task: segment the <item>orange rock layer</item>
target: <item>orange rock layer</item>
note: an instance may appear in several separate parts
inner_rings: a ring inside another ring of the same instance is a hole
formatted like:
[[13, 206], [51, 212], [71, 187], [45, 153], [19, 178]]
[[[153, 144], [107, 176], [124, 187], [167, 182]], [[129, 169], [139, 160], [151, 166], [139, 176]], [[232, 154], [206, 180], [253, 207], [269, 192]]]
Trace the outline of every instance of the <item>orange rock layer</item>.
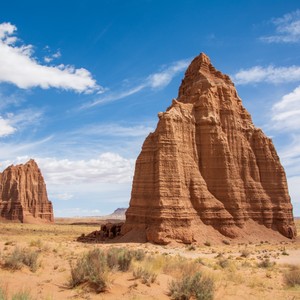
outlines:
[[146, 138], [136, 164], [131, 197], [130, 206], [126, 213], [126, 221], [122, 229], [123, 235], [133, 231], [145, 234], [147, 241], [164, 244], [174, 240], [190, 243], [197, 240], [198, 233], [208, 226], [223, 236], [235, 238], [240, 236], [246, 223], [252, 221], [279, 232], [286, 237], [292, 238], [297, 235], [293, 219], [292, 207], [288, 191], [285, 173], [271, 139], [265, 136], [261, 129], [254, 126], [250, 115], [244, 107], [230, 78], [215, 69], [205, 54], [197, 56], [188, 68], [180, 88], [178, 97], [166, 111], [158, 114], [159, 120], [156, 130]]
[[42, 222], [54, 222], [52, 203], [48, 200], [46, 188], [43, 177], [39, 168], [34, 160], [31, 160], [24, 165], [10, 166], [1, 173], [0, 174], [0, 218], [13, 221], [29, 223]]

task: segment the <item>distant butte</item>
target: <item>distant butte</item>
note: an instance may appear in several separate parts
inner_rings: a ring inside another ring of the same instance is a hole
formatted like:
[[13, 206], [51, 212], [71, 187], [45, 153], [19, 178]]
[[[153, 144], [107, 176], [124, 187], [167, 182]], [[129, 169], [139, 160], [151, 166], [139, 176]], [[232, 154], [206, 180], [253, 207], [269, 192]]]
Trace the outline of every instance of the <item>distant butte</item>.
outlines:
[[0, 220], [7, 220], [25, 223], [36, 223], [45, 222], [50, 223], [54, 222], [52, 203], [48, 200], [46, 186], [41, 172], [34, 160], [30, 160], [26, 164], [16, 165], [17, 166], [12, 165], [5, 169], [0, 175]]
[[126, 220], [122, 230], [125, 239], [144, 236], [145, 240], [165, 245], [173, 240], [185, 243], [226, 238], [247, 239], [267, 239], [282, 237], [295, 238], [296, 232], [285, 173], [272, 142], [260, 129], [255, 127], [248, 111], [244, 108], [231, 79], [214, 68], [208, 56], [202, 53], [190, 63], [180, 87], [178, 97], [166, 111], [158, 114], [159, 120], [155, 132], [149, 134], [144, 143], [140, 154], [136, 162], [130, 205], [126, 213]]

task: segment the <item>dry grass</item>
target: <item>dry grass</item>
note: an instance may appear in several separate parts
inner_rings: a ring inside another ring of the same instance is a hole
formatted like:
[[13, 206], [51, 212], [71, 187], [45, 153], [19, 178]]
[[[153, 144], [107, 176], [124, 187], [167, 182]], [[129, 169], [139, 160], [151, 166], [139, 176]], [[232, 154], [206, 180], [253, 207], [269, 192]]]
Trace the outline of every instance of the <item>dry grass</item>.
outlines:
[[[198, 245], [192, 248], [183, 245], [162, 247], [149, 244], [81, 244], [74, 240], [83, 233], [88, 233], [98, 228], [94, 226], [78, 225], [39, 225], [17, 224], [1, 224], [0, 229], [1, 239], [0, 243], [1, 265], [4, 266], [6, 261], [16, 248], [26, 249], [28, 265], [32, 265], [29, 252], [38, 253], [38, 268], [36, 273], [32, 273], [21, 258], [21, 270], [17, 267], [13, 273], [10, 268], [0, 268], [0, 283], [8, 288], [4, 299], [10, 300], [18, 291], [22, 292], [23, 287], [28, 287], [30, 295], [14, 299], [67, 299], [72, 297], [79, 299], [131, 299], [171, 299], [167, 295], [169, 291], [169, 283], [174, 282], [173, 290], [182, 284], [180, 289], [185, 290], [196, 274], [200, 273], [203, 278], [210, 278], [213, 282], [215, 299], [242, 299], [245, 295], [249, 295], [249, 300], [260, 299], [276, 300], [281, 299], [295, 299], [299, 298], [298, 268], [281, 264], [280, 259], [292, 261], [300, 247], [300, 242], [292, 243], [272, 244], [265, 241], [251, 244], [237, 244], [232, 241], [218, 245], [212, 240], [213, 246]], [[96, 249], [101, 251], [105, 260], [103, 266], [97, 259], [89, 264], [85, 261], [76, 269], [78, 261], [86, 257], [88, 253]], [[73, 270], [74, 282], [78, 275], [78, 285], [73, 289], [62, 289]], [[99, 276], [103, 269], [105, 287], [101, 287]], [[112, 268], [108, 264], [108, 253], [111, 253]], [[100, 296], [95, 293], [103, 290], [107, 291]], [[252, 255], [244, 255], [245, 248]], [[190, 280], [184, 282], [183, 275]], [[290, 255], [283, 255], [284, 251]]]

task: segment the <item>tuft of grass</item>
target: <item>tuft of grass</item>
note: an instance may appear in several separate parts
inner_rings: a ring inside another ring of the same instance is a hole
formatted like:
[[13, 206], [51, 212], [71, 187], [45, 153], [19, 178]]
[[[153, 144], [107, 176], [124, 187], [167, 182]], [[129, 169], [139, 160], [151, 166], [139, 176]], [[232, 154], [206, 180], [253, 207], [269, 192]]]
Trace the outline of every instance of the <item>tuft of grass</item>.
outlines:
[[14, 270], [18, 270], [22, 268], [23, 264], [23, 256], [22, 249], [18, 247], [15, 247], [15, 248], [11, 254], [5, 258], [4, 263], [4, 267], [8, 269]]
[[137, 261], [143, 261], [146, 255], [143, 249], [136, 249], [138, 250], [133, 250], [132, 253], [133, 260], [134, 259]]
[[269, 258], [267, 258], [259, 262], [257, 266], [260, 268], [270, 268], [274, 266], [275, 264], [275, 262], [271, 262]]
[[108, 285], [108, 274], [106, 257], [104, 253], [99, 249], [93, 249], [88, 252], [78, 259], [75, 266], [71, 265], [71, 277], [69, 283], [69, 287], [73, 288], [83, 283], [86, 283], [93, 287], [96, 292], [102, 292], [106, 290]]
[[239, 256], [246, 258], [250, 256], [251, 254], [251, 252], [246, 248], [245, 248], [241, 251], [241, 255]]
[[31, 294], [27, 291], [21, 291], [19, 292], [18, 292], [12, 296], [11, 300], [30, 300], [33, 298], [29, 295]]
[[189, 276], [183, 276], [180, 280], [172, 281], [169, 285], [169, 295], [171, 299], [178, 300], [188, 300], [192, 298], [192, 297], [197, 300], [212, 300], [214, 292], [214, 281], [208, 277], [204, 277], [199, 271], [193, 275]]
[[289, 271], [285, 272], [284, 275], [284, 280], [287, 286], [291, 287], [300, 286], [300, 266], [292, 266]]
[[117, 269], [124, 272], [128, 271], [129, 268], [133, 257], [133, 253], [125, 248], [110, 248], [107, 252], [107, 263], [109, 268], [112, 269]]
[[134, 269], [133, 274], [134, 279], [141, 279], [142, 283], [147, 285], [148, 286], [149, 286], [156, 281], [157, 275], [157, 274], [152, 271], [146, 269], [142, 267], [138, 267], [137, 269]]
[[196, 249], [195, 245], [192, 245], [192, 244], [188, 246], [187, 249], [187, 250], [192, 251], [196, 250]]
[[4, 263], [4, 267], [12, 270], [16, 270], [21, 269], [23, 265], [25, 265], [29, 267], [32, 272], [35, 272], [38, 268], [38, 257], [39, 253], [36, 251], [31, 250], [27, 248], [23, 248], [15, 247], [15, 248], [11, 254], [5, 258]]
[[2, 289], [4, 288], [0, 287], [0, 300], [6, 300], [7, 298], [7, 292]]
[[226, 245], [230, 245], [230, 241], [226, 240], [222, 240], [222, 242]]
[[229, 260], [226, 258], [221, 257], [218, 262], [219, 265], [223, 268], [227, 268], [229, 265]]
[[35, 240], [31, 240], [29, 244], [30, 247], [36, 247], [40, 249], [42, 248], [43, 244], [41, 240], [42, 239], [39, 239]]

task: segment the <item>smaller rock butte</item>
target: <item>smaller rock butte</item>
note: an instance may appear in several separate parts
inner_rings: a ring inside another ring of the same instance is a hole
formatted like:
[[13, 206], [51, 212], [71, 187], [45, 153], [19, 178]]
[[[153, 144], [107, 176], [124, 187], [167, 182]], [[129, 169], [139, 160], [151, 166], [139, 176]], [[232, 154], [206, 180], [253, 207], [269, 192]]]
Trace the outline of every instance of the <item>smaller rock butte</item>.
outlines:
[[25, 164], [15, 165], [17, 166], [12, 165], [5, 169], [0, 175], [0, 218], [3, 220], [7, 220], [26, 223], [54, 222], [52, 203], [48, 199], [46, 187], [41, 171], [35, 161], [31, 159]]
[[189, 243], [197, 241], [220, 239], [225, 237], [250, 239], [254, 236], [267, 239], [273, 236], [295, 238], [296, 232], [285, 173], [272, 142], [261, 130], [253, 125], [251, 117], [243, 105], [230, 78], [215, 69], [206, 55], [202, 53], [194, 59], [188, 68], [179, 90], [179, 95], [165, 113], [158, 113], [159, 120], [156, 130], [146, 138], [136, 164], [131, 196], [130, 205], [126, 213], [126, 220], [122, 230], [124, 237], [144, 236], [146, 240], [156, 243], [167, 244], [173, 240]]

